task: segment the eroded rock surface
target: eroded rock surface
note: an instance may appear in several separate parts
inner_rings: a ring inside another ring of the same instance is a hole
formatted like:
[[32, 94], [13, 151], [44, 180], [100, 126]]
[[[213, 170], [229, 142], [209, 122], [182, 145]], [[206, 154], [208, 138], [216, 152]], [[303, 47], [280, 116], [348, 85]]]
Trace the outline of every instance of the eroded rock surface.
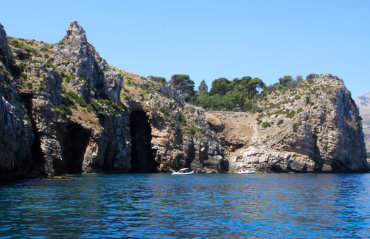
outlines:
[[[183, 167], [190, 167], [197, 172], [226, 172], [228, 165], [223, 156], [220, 142], [209, 129], [203, 110], [186, 104], [181, 96], [169, 84], [163, 84], [120, 70], [109, 65], [88, 42], [85, 31], [77, 22], [72, 21], [64, 38], [55, 45], [31, 40], [11, 38], [10, 48], [5, 34], [1, 36], [1, 46], [2, 58], [1, 65], [2, 79], [1, 89], [2, 99], [0, 106], [3, 123], [0, 127], [6, 138], [2, 137], [0, 141], [2, 173], [11, 173], [19, 168], [23, 176], [39, 176], [72, 173], [152, 172], [172, 172]], [[131, 120], [138, 120], [140, 125], [135, 127]], [[135, 118], [135, 112], [140, 112], [141, 118]], [[11, 51], [17, 57], [13, 62]], [[5, 33], [1, 27], [1, 35]]]
[[200, 173], [236, 172], [243, 167], [265, 172], [367, 172], [366, 153], [358, 110], [342, 81], [329, 75], [322, 75], [311, 82], [306, 82], [299, 88], [269, 94], [258, 106], [265, 111], [260, 114], [225, 112], [206, 112], [201, 108], [187, 104], [172, 86], [118, 69], [109, 65], [87, 41], [86, 33], [75, 20], [70, 25], [64, 38], [58, 44], [49, 44], [32, 40], [12, 38], [7, 37], [1, 25], [0, 34], [0, 181], [18, 178], [73, 173], [172, 172], [185, 167]]
[[[255, 114], [208, 112], [212, 128], [216, 117], [226, 129], [216, 134], [226, 147], [226, 157], [230, 159], [230, 172], [236, 172], [242, 168], [246, 168], [263, 172], [367, 172], [366, 152], [362, 130], [361, 120], [358, 109], [351, 96], [341, 80], [330, 75], [321, 75], [310, 82], [306, 81], [299, 88], [283, 91], [277, 91], [268, 95], [266, 99], [260, 103], [260, 107], [264, 109], [263, 113]], [[234, 133], [232, 128], [238, 128]]]
[[0, 23], [0, 136], [0, 181], [6, 181], [24, 177], [31, 171], [32, 165], [32, 148], [33, 136], [31, 126], [25, 112], [22, 107], [19, 94], [16, 88], [15, 80], [9, 72], [13, 69], [14, 63], [8, 46], [7, 37], [2, 25]]

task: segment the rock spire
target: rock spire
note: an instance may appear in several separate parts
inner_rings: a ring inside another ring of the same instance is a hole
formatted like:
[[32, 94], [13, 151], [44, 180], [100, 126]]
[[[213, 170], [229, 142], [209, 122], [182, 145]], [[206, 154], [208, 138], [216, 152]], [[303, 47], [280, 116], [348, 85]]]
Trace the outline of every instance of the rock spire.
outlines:
[[69, 28], [68, 28], [66, 37], [70, 38], [77, 39], [83, 42], [87, 42], [87, 39], [85, 31], [82, 27], [77, 21], [72, 21], [70, 24]]

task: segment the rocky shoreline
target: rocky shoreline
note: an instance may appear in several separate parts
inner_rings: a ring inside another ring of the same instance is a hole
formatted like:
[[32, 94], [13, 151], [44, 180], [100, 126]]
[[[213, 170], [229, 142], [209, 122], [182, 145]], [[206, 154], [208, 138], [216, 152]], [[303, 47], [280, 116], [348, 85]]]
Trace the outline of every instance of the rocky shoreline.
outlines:
[[[341, 80], [329, 75], [320, 75], [317, 79], [294, 92], [276, 92], [266, 97], [260, 106], [266, 109], [262, 114], [249, 114], [236, 117], [232, 114], [205, 112], [202, 108], [187, 104], [171, 85], [127, 72], [109, 65], [89, 43], [82, 27], [75, 20], [70, 25], [64, 38], [56, 44], [51, 44], [30, 40], [7, 37], [2, 25], [0, 31], [0, 181], [29, 177], [44, 177], [72, 173], [87, 173], [172, 172], [188, 166], [198, 173], [218, 173], [235, 172], [245, 167], [262, 172], [367, 172], [366, 151], [358, 109]], [[240, 126], [239, 132], [231, 133]]]

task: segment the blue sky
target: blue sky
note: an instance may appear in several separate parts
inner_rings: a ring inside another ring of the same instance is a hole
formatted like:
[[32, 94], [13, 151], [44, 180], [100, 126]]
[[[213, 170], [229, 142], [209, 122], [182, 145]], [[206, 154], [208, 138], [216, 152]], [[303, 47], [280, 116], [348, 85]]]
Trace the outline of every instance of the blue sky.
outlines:
[[225, 1], [208, 0], [164, 1], [142, 1], [138, 0], [124, 1], [64, 0], [62, 1], [21, 0], [17, 1], [2, 1], [1, 6], [0, 23], [4, 25], [8, 35], [23, 38], [40, 40], [50, 43], [56, 43], [64, 36], [70, 21], [76, 20], [83, 26], [87, 33], [88, 40], [110, 64], [128, 71], [145, 76], [151, 75], [169, 77], [174, 74], [188, 74], [198, 85], [203, 78], [210, 87], [212, 81], [222, 76], [231, 80], [236, 77], [249, 76], [262, 78], [266, 84], [275, 83], [279, 77], [286, 75], [300, 75], [305, 76], [311, 73], [330, 73], [342, 78], [354, 97], [370, 91], [370, 1], [362, 0], [344, 1], [340, 0], [272, 1], [264, 0], [246, 1], [231, 0]]

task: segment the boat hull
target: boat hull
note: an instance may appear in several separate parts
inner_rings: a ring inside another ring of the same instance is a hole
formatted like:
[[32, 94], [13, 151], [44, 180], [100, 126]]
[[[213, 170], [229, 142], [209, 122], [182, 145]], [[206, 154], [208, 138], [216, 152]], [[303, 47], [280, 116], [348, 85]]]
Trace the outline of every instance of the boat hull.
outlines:
[[192, 172], [183, 173], [175, 172], [171, 174], [173, 175], [187, 175], [194, 174], [193, 170]]

